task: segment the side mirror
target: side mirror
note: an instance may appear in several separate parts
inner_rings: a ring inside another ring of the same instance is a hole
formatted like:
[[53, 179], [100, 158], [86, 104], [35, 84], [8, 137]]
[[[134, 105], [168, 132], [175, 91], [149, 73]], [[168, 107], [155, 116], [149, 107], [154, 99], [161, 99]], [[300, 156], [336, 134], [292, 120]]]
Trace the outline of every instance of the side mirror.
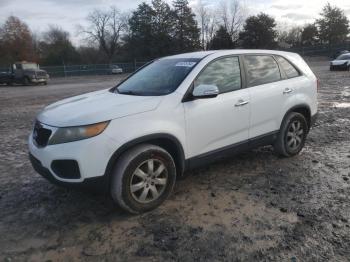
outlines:
[[192, 94], [194, 98], [200, 99], [203, 98], [212, 98], [216, 97], [219, 93], [219, 90], [217, 86], [213, 85], [199, 84], [201, 85], [196, 86], [194, 89]]

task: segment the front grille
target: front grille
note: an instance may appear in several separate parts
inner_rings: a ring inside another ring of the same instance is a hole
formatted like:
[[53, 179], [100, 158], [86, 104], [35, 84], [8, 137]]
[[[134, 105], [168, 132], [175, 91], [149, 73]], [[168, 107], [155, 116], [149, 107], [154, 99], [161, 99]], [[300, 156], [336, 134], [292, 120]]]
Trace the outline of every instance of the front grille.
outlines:
[[36, 74], [37, 77], [42, 78], [46, 78], [46, 72], [37, 71]]
[[45, 147], [47, 144], [52, 132], [51, 130], [43, 127], [40, 122], [37, 121], [35, 124], [33, 132], [33, 139], [38, 147]]

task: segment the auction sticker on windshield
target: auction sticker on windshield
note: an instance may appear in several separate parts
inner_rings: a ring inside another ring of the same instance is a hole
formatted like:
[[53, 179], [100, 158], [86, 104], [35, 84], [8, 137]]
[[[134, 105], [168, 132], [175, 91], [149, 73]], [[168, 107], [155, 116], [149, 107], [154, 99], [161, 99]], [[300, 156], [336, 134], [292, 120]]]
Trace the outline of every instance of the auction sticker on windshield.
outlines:
[[197, 63], [195, 62], [179, 62], [174, 66], [187, 67], [192, 67]]

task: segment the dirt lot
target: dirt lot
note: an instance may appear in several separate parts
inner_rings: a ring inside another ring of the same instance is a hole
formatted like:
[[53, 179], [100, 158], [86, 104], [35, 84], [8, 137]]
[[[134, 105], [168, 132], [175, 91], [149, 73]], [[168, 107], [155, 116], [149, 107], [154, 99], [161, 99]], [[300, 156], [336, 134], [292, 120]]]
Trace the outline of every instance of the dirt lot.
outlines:
[[320, 115], [315, 127], [310, 133], [304, 150], [296, 157], [283, 159], [276, 156], [270, 146], [261, 148], [192, 172], [187, 179], [179, 181], [171, 198], [155, 211], [138, 216], [131, 216], [119, 210], [105, 197], [59, 188], [50, 184], [33, 171], [27, 157], [27, 139], [36, 113], [46, 105], [62, 98], [111, 86], [119, 77], [105, 77], [81, 79], [55, 80], [49, 86], [26, 87], [0, 87], [0, 259], [6, 261], [73, 261], [77, 260], [92, 261], [100, 260], [107, 261], [258, 261], [349, 261], [350, 255], [350, 72], [329, 72], [326, 64], [312, 61], [312, 68], [322, 82], [319, 97]]

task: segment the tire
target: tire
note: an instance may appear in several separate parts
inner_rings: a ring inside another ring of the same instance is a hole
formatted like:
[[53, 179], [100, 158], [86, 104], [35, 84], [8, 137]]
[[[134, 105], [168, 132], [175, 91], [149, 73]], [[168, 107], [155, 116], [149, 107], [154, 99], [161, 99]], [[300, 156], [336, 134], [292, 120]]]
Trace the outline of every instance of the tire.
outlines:
[[281, 155], [286, 157], [290, 157], [298, 154], [302, 149], [305, 143], [306, 138], [309, 128], [307, 122], [305, 118], [302, 114], [296, 112], [292, 112], [286, 115], [283, 121], [276, 141], [274, 144], [274, 148], [277, 153]]
[[[147, 144], [141, 144], [125, 152], [117, 161], [113, 170], [111, 180], [111, 195], [113, 200], [122, 208], [132, 214], [137, 214], [149, 211], [156, 208], [166, 200], [172, 191], [176, 180], [176, 167], [172, 156], [165, 150], [158, 146]], [[151, 162], [153, 163], [153, 172], [148, 172], [152, 167]], [[155, 191], [159, 192], [157, 196]], [[159, 172], [161, 174], [153, 174]], [[155, 175], [155, 179], [151, 177]], [[134, 187], [134, 192], [131, 191]]]

